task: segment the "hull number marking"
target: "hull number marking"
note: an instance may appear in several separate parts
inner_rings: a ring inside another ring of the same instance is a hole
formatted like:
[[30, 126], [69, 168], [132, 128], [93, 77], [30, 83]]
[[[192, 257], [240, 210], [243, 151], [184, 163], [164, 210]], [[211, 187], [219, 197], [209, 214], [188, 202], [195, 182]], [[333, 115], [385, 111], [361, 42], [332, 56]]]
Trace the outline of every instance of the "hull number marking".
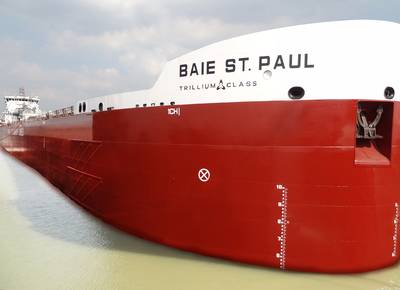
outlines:
[[180, 116], [180, 108], [169, 108], [168, 111], [168, 115], [174, 116], [172, 115]]

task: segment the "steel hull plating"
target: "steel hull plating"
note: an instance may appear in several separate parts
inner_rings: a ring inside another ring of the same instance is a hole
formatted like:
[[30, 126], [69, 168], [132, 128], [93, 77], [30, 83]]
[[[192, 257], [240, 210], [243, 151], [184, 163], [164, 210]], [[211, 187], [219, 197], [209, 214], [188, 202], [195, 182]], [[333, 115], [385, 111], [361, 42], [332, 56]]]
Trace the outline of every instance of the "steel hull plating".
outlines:
[[[192, 105], [181, 106], [171, 114], [167, 107], [128, 109], [28, 122], [12, 127], [0, 127], [2, 147], [16, 157], [36, 170], [67, 195], [100, 218], [130, 233], [171, 246], [199, 253], [245, 262], [296, 270], [327, 272], [354, 272], [370, 270], [394, 264], [398, 259], [398, 222], [400, 195], [400, 149], [398, 105], [394, 103], [390, 157], [385, 162], [357, 163], [355, 128], [357, 101], [353, 100], [328, 101], [266, 102]], [[204, 168], [210, 171], [209, 181], [199, 180], [199, 171]]]

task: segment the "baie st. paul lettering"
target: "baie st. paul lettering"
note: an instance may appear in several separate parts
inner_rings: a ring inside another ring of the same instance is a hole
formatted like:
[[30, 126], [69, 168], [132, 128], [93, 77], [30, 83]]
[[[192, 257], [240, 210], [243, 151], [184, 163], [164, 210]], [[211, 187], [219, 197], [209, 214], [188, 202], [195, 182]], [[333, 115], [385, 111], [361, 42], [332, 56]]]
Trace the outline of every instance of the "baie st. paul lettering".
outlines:
[[[306, 53], [304, 54], [295, 54], [271, 56], [266, 55], [258, 57], [257, 61], [252, 61], [250, 57], [230, 58], [223, 61], [224, 69], [225, 73], [243, 72], [255, 70], [267, 70], [290, 69], [302, 69], [300, 68], [309, 69], [316, 67], [311, 61], [310, 54]], [[217, 62], [213, 60], [212, 61], [208, 61], [186, 64], [181, 64], [179, 67], [179, 77], [186, 77], [208, 75], [216, 74], [217, 66]]]

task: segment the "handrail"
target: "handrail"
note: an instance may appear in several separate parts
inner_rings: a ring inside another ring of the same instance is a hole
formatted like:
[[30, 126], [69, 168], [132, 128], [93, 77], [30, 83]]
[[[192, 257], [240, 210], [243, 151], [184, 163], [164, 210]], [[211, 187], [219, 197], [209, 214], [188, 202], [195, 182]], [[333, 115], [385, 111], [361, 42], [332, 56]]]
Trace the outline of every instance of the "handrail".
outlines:
[[[53, 118], [64, 117], [74, 115], [74, 108], [73, 106], [69, 106], [64, 108], [58, 109], [52, 111], [48, 111], [36, 116], [29, 117], [27, 120], [45, 120]], [[3, 124], [6, 125], [11, 125], [25, 120], [18, 120], [9, 124]]]

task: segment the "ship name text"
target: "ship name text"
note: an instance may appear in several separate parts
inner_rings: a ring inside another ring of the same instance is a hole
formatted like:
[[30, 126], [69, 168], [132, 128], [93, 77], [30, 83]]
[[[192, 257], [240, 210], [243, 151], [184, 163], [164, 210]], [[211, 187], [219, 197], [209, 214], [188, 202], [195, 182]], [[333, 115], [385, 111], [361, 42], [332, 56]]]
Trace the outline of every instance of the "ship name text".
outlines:
[[[315, 67], [308, 53], [304, 54], [300, 54], [278, 55], [274, 57], [266, 55], [258, 57], [257, 61], [252, 61], [250, 57], [230, 58], [225, 60], [223, 63], [225, 73], [243, 72], [255, 70], [260, 71], [270, 69], [276, 70], [281, 69], [310, 69]], [[217, 63], [214, 59], [210, 61], [205, 61], [179, 65], [179, 77], [186, 77], [208, 75], [212, 75], [216, 74], [217, 68]]]

